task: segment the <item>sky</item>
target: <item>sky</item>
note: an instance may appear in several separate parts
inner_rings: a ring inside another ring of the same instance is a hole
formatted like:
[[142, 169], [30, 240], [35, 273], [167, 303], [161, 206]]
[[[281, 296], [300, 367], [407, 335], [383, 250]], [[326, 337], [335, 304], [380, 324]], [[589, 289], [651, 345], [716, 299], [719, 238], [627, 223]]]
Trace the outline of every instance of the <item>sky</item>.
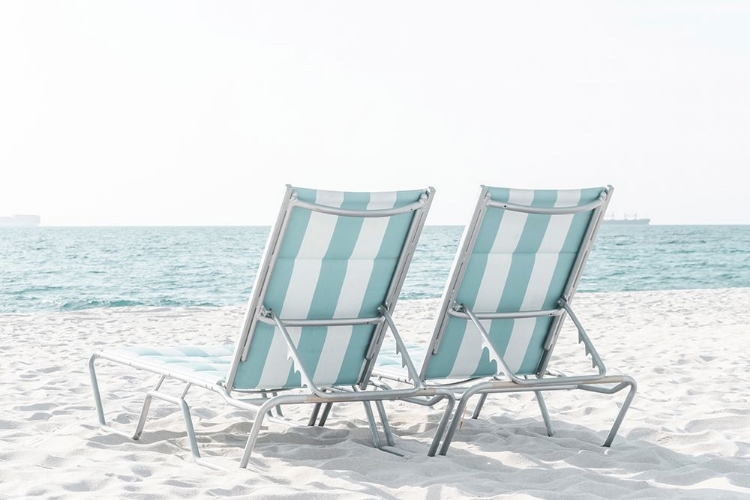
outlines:
[[0, 216], [22, 213], [40, 214], [43, 225], [271, 225], [276, 218], [286, 184], [320, 189], [376, 191], [435, 187], [436, 193], [427, 224], [466, 224], [482, 185], [525, 188], [574, 188], [613, 185], [615, 189], [608, 213], [650, 217], [653, 224], [750, 224], [746, 182], [750, 148], [750, 1], [435, 1], [111, 1], [47, 1], [3, 0], [0, 4]]

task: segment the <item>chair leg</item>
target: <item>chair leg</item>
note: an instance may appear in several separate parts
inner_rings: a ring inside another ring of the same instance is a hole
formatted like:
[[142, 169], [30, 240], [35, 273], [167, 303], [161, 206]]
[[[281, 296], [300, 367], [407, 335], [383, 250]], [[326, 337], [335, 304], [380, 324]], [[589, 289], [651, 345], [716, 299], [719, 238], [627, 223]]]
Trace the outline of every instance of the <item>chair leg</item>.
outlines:
[[[284, 418], [284, 415], [281, 408], [281, 405], [275, 407], [275, 409], [277, 417], [282, 418]], [[273, 390], [272, 395], [274, 397], [278, 396], [278, 394], [275, 390], [274, 392]]]
[[465, 392], [459, 401], [450, 426], [447, 431], [439, 453], [441, 455], [446, 455], [451, 443], [452, 439], [462, 420], [468, 402], [471, 397], [479, 391], [478, 387], [473, 391], [470, 389]]
[[99, 422], [101, 427], [105, 427], [107, 426], [105, 417], [97, 379], [95, 371], [95, 362], [97, 357], [95, 353], [89, 359], [88, 363], [90, 376], [97, 412]]
[[635, 380], [628, 376], [624, 376], [622, 382], [611, 388], [604, 388], [593, 386], [583, 385], [579, 386], [580, 389], [604, 394], [614, 394], [627, 387], [631, 388], [630, 389], [603, 445], [605, 447], [610, 447], [615, 437], [635, 395], [637, 390], [637, 384]]
[[438, 398], [440, 399], [447, 398], [448, 400], [442, 417], [436, 429], [434, 437], [428, 452], [428, 456], [434, 456], [442, 438], [448, 421], [449, 420], [456, 402], [455, 398], [452, 394], [449, 396], [445, 396]]
[[386, 438], [386, 442], [388, 446], [395, 446], [395, 442], [391, 427], [390, 427], [382, 399], [375, 402], [380, 418], [384, 433]]
[[256, 416], [249, 433], [240, 463], [240, 468], [246, 468], [260, 433], [265, 417], [272, 414], [276, 407], [282, 404], [291, 404], [296, 405], [308, 402], [308, 396], [304, 394], [293, 394], [279, 395], [275, 397], [267, 399], [260, 407], [231, 398], [227, 393], [222, 393], [225, 400], [234, 406], [243, 409], [248, 410], [256, 414]]
[[377, 449], [382, 449], [383, 446], [377, 429], [377, 425], [375, 421], [373, 412], [369, 401], [362, 401], [365, 411], [372, 436], [374, 445]]
[[[323, 403], [315, 403], [313, 410], [307, 424], [309, 426], [313, 426], [317, 425], [323, 427], [325, 423], [332, 407], [332, 403], [326, 403], [324, 407], [323, 406]], [[323, 412], [321, 415], [320, 413], [321, 406], [323, 408]], [[319, 413], [320, 414], [320, 422], [317, 421]]]
[[[144, 401], [136, 428], [132, 434], [122, 430], [114, 428], [108, 425], [105, 418], [102, 401], [95, 368], [95, 362], [98, 356], [95, 354], [89, 358], [89, 371], [97, 412], [100, 428], [105, 431], [126, 437], [130, 439], [137, 440], [141, 437], [153, 395], [152, 397], [149, 392], [144, 399]], [[152, 391], [158, 391], [166, 376], [162, 375]]]
[[322, 427], [323, 426], [324, 426], [326, 422], [332, 408], [333, 404], [334, 403], [326, 403], [318, 425]]
[[544, 399], [541, 391], [534, 391], [545, 425], [547, 433], [550, 437], [554, 435], [554, 430], [552, 426], [550, 416]]
[[480, 398], [477, 404], [471, 417], [472, 419], [476, 419], [480, 416], [479, 415], [488, 396], [488, 393], [485, 393], [481, 394]]
[[307, 426], [315, 426], [316, 424], [317, 419], [319, 411], [322, 405], [322, 403], [316, 403], [310, 416], [308, 422]]
[[279, 404], [273, 399], [268, 399], [257, 411], [256, 417], [252, 425], [240, 462], [240, 468], [246, 468], [261, 429], [264, 418], [267, 414], [271, 416], [271, 410]]
[[621, 384], [623, 388], [629, 385], [630, 389], [624, 401], [620, 411], [613, 425], [603, 446], [610, 447], [615, 437], [635, 395], [637, 388], [637, 383], [632, 379]]
[[151, 402], [154, 398], [163, 400], [177, 405], [181, 408], [185, 422], [188, 439], [190, 443], [192, 457], [198, 463], [213, 469], [222, 470], [224, 468], [201, 459], [189, 407], [184, 398], [190, 385], [188, 384], [180, 397], [174, 397], [158, 392], [166, 377], [162, 375], [154, 388], [146, 394], [136, 427], [135, 432], [131, 434], [108, 426], [105, 419], [102, 402], [95, 369], [95, 361], [98, 356], [94, 353], [89, 360], [89, 369], [100, 426], [103, 430], [136, 440], [141, 437], [150, 407]]
[[153, 398], [150, 392], [157, 392], [166, 378], [166, 376], [162, 375], [153, 390], [148, 393], [144, 399], [144, 401], [135, 432], [132, 437], [133, 440], [138, 440], [141, 436], [144, 429], [147, 416], [148, 412], [150, 408], [150, 404]]

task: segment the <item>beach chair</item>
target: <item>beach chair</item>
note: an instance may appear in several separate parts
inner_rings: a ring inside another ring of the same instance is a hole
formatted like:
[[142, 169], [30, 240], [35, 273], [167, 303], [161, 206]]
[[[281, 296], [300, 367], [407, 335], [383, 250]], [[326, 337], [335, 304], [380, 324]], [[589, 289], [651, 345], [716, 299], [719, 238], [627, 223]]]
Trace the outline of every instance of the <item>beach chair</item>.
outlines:
[[[613, 190], [611, 186], [602, 188], [571, 190], [532, 190], [483, 187], [474, 213], [464, 232], [440, 305], [433, 334], [424, 354], [419, 379], [425, 387], [452, 387], [458, 403], [440, 448], [440, 455], [446, 454], [470, 399], [477, 394], [479, 399], [472, 417], [477, 419], [488, 394], [527, 391], [535, 393], [549, 436], [554, 433], [543, 397], [544, 392], [576, 389], [611, 394], [631, 388], [603, 445], [610, 446], [635, 394], [637, 384], [630, 376], [608, 375], [604, 364], [570, 305]], [[551, 371], [548, 366], [564, 320], [568, 315], [578, 330], [578, 339], [591, 359], [595, 373], [571, 376]], [[386, 368], [375, 371], [382, 381], [392, 379], [407, 381], [409, 377], [398, 377]], [[440, 443], [445, 422], [440, 423], [429, 451], [434, 456]]]
[[[256, 414], [239, 465], [246, 468], [265, 417], [282, 420], [279, 405], [314, 404], [317, 411], [324, 402], [363, 402], [375, 445], [386, 449], [394, 444], [381, 401], [426, 392], [418, 386], [390, 391], [367, 386], [385, 334], [390, 331], [400, 353], [406, 353], [391, 316], [433, 197], [434, 189], [369, 193], [321, 191], [288, 186], [277, 221], [272, 229], [235, 345], [166, 347], [161, 345], [124, 347], [97, 352], [90, 357], [89, 367], [99, 421], [103, 429], [137, 439], [141, 436], [152, 399], [159, 399], [181, 407], [193, 456], [198, 463], [218, 468], [215, 464], [201, 458], [186, 396], [192, 386], [216, 392], [229, 404]], [[159, 382], [147, 394], [133, 435], [107, 426], [94, 363], [100, 359], [155, 373]], [[185, 385], [179, 395], [166, 394], [162, 389], [165, 379], [174, 379]], [[370, 403], [376, 402], [387, 444], [383, 446]], [[418, 378], [409, 358], [403, 355], [404, 366]], [[311, 417], [307, 425], [314, 425], [318, 416]]]

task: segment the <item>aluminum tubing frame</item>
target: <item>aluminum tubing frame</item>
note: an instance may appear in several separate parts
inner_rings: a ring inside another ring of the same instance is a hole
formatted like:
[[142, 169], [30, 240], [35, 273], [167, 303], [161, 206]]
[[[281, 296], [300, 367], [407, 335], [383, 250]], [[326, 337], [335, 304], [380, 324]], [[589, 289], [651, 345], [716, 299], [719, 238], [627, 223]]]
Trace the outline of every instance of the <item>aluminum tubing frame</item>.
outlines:
[[[340, 403], [349, 402], [392, 401], [422, 395], [440, 395], [450, 398], [452, 403], [454, 400], [452, 394], [442, 394], [444, 390], [424, 388], [420, 389], [411, 388], [402, 390], [382, 391], [383, 390], [329, 393], [322, 396], [314, 394], [280, 395], [269, 399], [259, 407], [245, 404], [241, 401], [235, 399], [228, 395], [223, 394], [228, 403], [241, 408], [257, 410], [257, 416], [253, 423], [240, 463], [240, 467], [247, 467], [250, 458], [261, 429], [265, 414], [276, 406], [282, 404], [297, 404]], [[443, 416], [444, 421], [449, 419], [454, 405], [448, 404]], [[365, 405], [366, 411], [368, 412], [369, 406]], [[372, 419], [368, 418], [372, 425]]]
[[[449, 419], [456, 402], [454, 391], [444, 387], [432, 387], [428, 389], [434, 391], [435, 395], [429, 394], [418, 394], [412, 397], [405, 397], [400, 400], [428, 407], [433, 407], [438, 403], [444, 399], [448, 399], [446, 407], [436, 429], [434, 437], [428, 450], [428, 456], [434, 456], [444, 433]], [[393, 390], [389, 385], [384, 382], [382, 375], [376, 375], [380, 378], [371, 381], [372, 384], [387, 391]], [[402, 380], [394, 379], [390, 379], [402, 382]]]
[[[637, 390], [637, 382], [632, 378], [625, 375], [611, 375], [598, 378], [564, 384], [565, 378], [528, 380], [526, 384], [520, 385], [512, 381], [491, 380], [474, 385], [461, 394], [454, 416], [444, 438], [439, 454], [446, 455], [454, 435], [461, 421], [469, 400], [473, 396], [479, 394], [483, 396], [474, 415], [477, 415], [486, 395], [492, 393], [532, 392], [536, 394], [549, 435], [553, 435], [549, 419], [549, 414], [541, 394], [546, 391], [569, 390], [578, 389], [605, 394], [614, 394], [629, 386], [630, 389], [603, 445], [607, 448], [611, 445], [628, 410]], [[599, 387], [600, 384], [606, 384], [610, 387]]]
[[[394, 453], [386, 448], [379, 440], [372, 410], [368, 403], [375, 402], [384, 428], [387, 446], [393, 446], [393, 439], [382, 405], [382, 401], [399, 400], [419, 395], [450, 399], [440, 423], [448, 421], [454, 407], [455, 399], [449, 391], [438, 388], [414, 388], [387, 391], [381, 390], [364, 391], [360, 390], [313, 394], [283, 394], [261, 399], [256, 403], [235, 398], [222, 386], [205, 384], [195, 384], [199, 380], [187, 381], [183, 377], [161, 373], [159, 380], [154, 388], [146, 394], [135, 432], [130, 433], [109, 426], [106, 421], [95, 368], [95, 361], [100, 357], [116, 363], [121, 361], [96, 353], [89, 358], [89, 369], [99, 422], [102, 430], [120, 435], [137, 441], [142, 435], [151, 401], [155, 398], [180, 406], [184, 418], [192, 457], [196, 463], [217, 470], [226, 469], [201, 457], [189, 407], [185, 399], [188, 391], [194, 384], [220, 394], [227, 403], [238, 408], [252, 411], [256, 414], [240, 462], [240, 467], [246, 468], [259, 435], [263, 422], [273, 409], [282, 404], [328, 404], [350, 402], [360, 402], [364, 404], [369, 426], [373, 434], [373, 440], [377, 448]], [[186, 384], [181, 395], [177, 397], [158, 392], [166, 378], [173, 378]], [[158, 374], [153, 368], [145, 370]], [[138, 363], [127, 363], [134, 366]], [[271, 417], [272, 421], [279, 420]]]

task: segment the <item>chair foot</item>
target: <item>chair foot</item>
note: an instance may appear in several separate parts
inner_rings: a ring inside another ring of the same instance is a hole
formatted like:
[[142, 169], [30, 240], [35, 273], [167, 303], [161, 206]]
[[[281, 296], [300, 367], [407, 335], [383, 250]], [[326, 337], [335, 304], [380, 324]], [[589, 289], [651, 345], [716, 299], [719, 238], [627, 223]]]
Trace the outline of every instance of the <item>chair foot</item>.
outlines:
[[613, 392], [617, 392], [626, 387], [630, 387], [630, 389], [608, 435], [603, 445], [605, 447], [610, 447], [617, 433], [634, 397], [637, 390], [637, 385], [634, 379], [628, 377], [623, 383], [615, 387]]

